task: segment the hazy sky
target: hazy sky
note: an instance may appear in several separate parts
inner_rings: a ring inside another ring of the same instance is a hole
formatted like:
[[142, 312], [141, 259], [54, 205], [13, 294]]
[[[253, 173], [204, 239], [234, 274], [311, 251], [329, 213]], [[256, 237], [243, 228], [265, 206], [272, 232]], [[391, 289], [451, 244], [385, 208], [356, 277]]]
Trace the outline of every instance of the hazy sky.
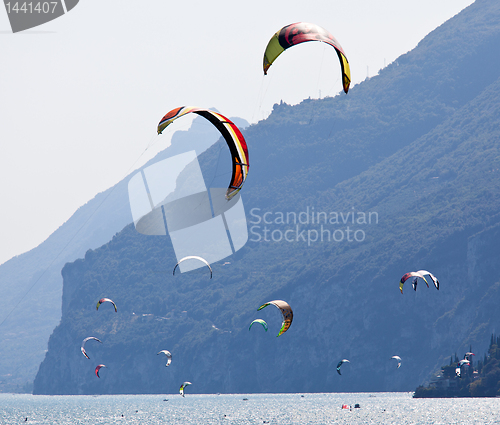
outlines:
[[[342, 45], [350, 63], [353, 85], [362, 81], [416, 46], [424, 36], [473, 2], [469, 0], [307, 0], [237, 2], [233, 0], [176, 2], [163, 0], [80, 0], [79, 4], [67, 14], [51, 22], [24, 32], [12, 34], [6, 13], [0, 8], [0, 182], [0, 263], [37, 246], [62, 224], [82, 205], [99, 193], [113, 185], [166, 146], [156, 143], [145, 153], [145, 149], [156, 141], [156, 125], [164, 114], [175, 107], [185, 105], [216, 108], [227, 117], [239, 116], [254, 123], [268, 116], [274, 103], [298, 104], [303, 99], [337, 95], [342, 90], [338, 60], [332, 48], [322, 43], [306, 43], [285, 52], [273, 65], [265, 78], [262, 69], [263, 52], [271, 36], [284, 25], [300, 21], [316, 23], [330, 31]], [[189, 119], [183, 124], [180, 119], [171, 132], [189, 127]]]

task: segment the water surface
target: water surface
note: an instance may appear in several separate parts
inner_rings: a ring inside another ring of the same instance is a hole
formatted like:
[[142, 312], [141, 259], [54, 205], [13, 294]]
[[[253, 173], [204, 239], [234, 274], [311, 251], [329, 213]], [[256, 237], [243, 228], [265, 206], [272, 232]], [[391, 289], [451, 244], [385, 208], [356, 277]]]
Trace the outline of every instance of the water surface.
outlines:
[[[211, 395], [187, 394], [183, 399], [179, 394], [163, 395], [114, 395], [92, 396], [40, 396], [12, 394], [0, 394], [0, 424], [86, 424], [225, 424], [229, 425], [258, 424], [292, 425], [317, 424], [387, 424], [391, 425], [420, 424], [500, 424], [500, 398], [492, 398], [412, 399], [412, 393], [305, 393], [301, 394], [233, 394]], [[342, 404], [350, 405], [353, 409], [342, 409]], [[361, 408], [353, 408], [357, 402]]]

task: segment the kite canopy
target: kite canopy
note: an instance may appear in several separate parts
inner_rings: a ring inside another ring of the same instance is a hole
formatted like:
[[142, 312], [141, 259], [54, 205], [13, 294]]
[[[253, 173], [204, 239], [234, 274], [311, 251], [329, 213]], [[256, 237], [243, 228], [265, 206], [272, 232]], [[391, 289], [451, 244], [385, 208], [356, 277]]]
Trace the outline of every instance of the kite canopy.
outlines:
[[210, 271], [210, 278], [212, 278], [212, 270], [210, 265], [204, 258], [197, 256], [187, 256], [178, 261], [173, 270], [173, 275], [175, 275], [175, 271], [181, 262], [186, 261], [184, 260], [195, 259], [203, 262], [206, 264]]
[[258, 323], [262, 325], [266, 332], [267, 332], [268, 328], [268, 326], [266, 322], [264, 320], [260, 319], [256, 319], [252, 321], [249, 327], [249, 331], [250, 330], [254, 323]]
[[299, 22], [285, 26], [273, 35], [267, 46], [264, 54], [263, 65], [264, 74], [267, 74], [268, 69], [280, 54], [287, 49], [293, 46], [304, 42], [313, 41], [318, 41], [326, 43], [332, 46], [336, 51], [340, 61], [344, 93], [348, 92], [351, 80], [349, 63], [345, 54], [339, 42], [325, 29], [317, 25], [303, 22]]
[[107, 298], [103, 298], [99, 300], [96, 307], [96, 310], [98, 310], [100, 305], [105, 302], [109, 302], [113, 304], [116, 313], [117, 311], [117, 307], [116, 305], [111, 299]]
[[164, 116], [159, 123], [157, 129], [159, 135], [165, 128], [178, 118], [192, 112], [197, 114], [205, 118], [215, 126], [223, 136], [229, 148], [233, 163], [233, 169], [230, 183], [226, 193], [226, 199], [229, 200], [233, 197], [240, 191], [247, 176], [249, 167], [249, 161], [247, 144], [242, 134], [236, 125], [226, 117], [216, 112], [206, 109], [189, 106], [184, 106], [173, 109]]
[[401, 365], [401, 357], [400, 357], [396, 355], [394, 356], [392, 356], [391, 359], [396, 359], [398, 363], [397, 367], [398, 369]]
[[171, 363], [172, 359], [172, 357], [171, 353], [167, 350], [161, 350], [161, 351], [156, 354], [158, 355], [164, 353], [168, 359], [166, 365], [164, 366], [168, 367]]
[[283, 318], [282, 326], [277, 336], [278, 337], [288, 330], [293, 320], [293, 312], [290, 306], [287, 302], [280, 300], [273, 300], [275, 301], [268, 302], [260, 306], [257, 310], [258, 311], [266, 307], [271, 304], [277, 307], [281, 311]]
[[81, 350], [82, 354], [88, 359], [90, 359], [90, 358], [87, 354], [85, 350], [85, 345], [88, 340], [95, 340], [99, 342], [99, 343], [103, 343], [98, 338], [94, 337], [87, 337], [82, 341]]
[[[419, 277], [423, 279], [427, 285], [428, 286], [429, 286], [426, 279], [425, 279], [424, 275], [419, 272], [410, 272], [403, 275], [400, 281], [399, 286], [401, 292], [403, 295], [403, 286], [406, 281], [407, 280], [411, 277]], [[414, 283], [414, 288], [416, 288], [416, 286]]]
[[184, 396], [184, 388], [189, 385], [192, 385], [191, 382], [186, 381], [186, 382], [183, 383], [180, 387], [180, 394], [181, 394], [183, 398]]
[[337, 365], [337, 368], [336, 368], [339, 375], [341, 375], [340, 369], [343, 364], [347, 362], [351, 362], [349, 360], [345, 359], [341, 360]]
[[100, 369], [104, 367], [107, 367], [103, 364], [99, 364], [95, 369], [95, 373], [98, 378], [100, 378], [99, 373]]

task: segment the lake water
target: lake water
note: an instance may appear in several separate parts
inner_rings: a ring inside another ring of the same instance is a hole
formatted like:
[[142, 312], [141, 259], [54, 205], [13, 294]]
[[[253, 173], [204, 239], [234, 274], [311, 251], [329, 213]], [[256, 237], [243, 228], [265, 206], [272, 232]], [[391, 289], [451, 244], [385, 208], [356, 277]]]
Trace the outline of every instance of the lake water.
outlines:
[[[386, 424], [402, 425], [407, 424], [500, 424], [500, 398], [412, 399], [412, 393], [357, 393], [251, 394], [200, 395], [187, 393], [184, 399], [179, 394], [163, 395], [42, 396], [11, 394], [0, 394], [0, 424], [72, 424], [197, 424], [272, 424], [292, 425], [297, 424]], [[342, 408], [343, 404], [352, 405], [352, 410]], [[353, 408], [357, 402], [361, 408]]]

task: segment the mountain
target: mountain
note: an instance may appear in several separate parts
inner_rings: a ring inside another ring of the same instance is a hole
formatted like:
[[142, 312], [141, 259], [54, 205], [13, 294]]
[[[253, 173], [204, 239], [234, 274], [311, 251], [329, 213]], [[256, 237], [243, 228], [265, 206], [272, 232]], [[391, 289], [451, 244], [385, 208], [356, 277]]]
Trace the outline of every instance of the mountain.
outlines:
[[[61, 270], [65, 263], [82, 257], [88, 249], [96, 248], [109, 241], [111, 237], [132, 221], [129, 203], [127, 178], [94, 198], [77, 210], [72, 217], [39, 246], [0, 265], [0, 289], [3, 305], [0, 316], [0, 359], [0, 392], [28, 391], [47, 350], [47, 342], [50, 335], [61, 319], [62, 279]], [[200, 117], [194, 120], [189, 130], [178, 130], [172, 136], [171, 145], [141, 168], [145, 167], [168, 155], [184, 152], [187, 146], [201, 153], [218, 140], [219, 134], [207, 121]], [[245, 120], [233, 117], [234, 122], [242, 127], [249, 126]]]
[[[244, 131], [250, 154], [250, 174], [241, 193], [247, 216], [249, 235], [248, 243], [229, 259], [212, 264], [213, 280], [202, 269], [172, 276], [175, 257], [169, 237], [139, 235], [130, 224], [110, 241], [63, 268], [63, 315], [49, 340], [49, 349], [34, 381], [35, 394], [174, 393], [183, 381], [192, 381], [191, 390], [202, 393], [281, 392], [410, 391], [430, 378], [452, 352], [487, 350], [481, 346], [500, 324], [497, 308], [499, 297], [498, 263], [500, 218], [500, 150], [500, 66], [500, 4], [492, 0], [479, 0], [425, 37], [414, 50], [402, 56], [374, 77], [352, 88], [347, 96], [305, 101], [298, 105], [276, 104], [270, 117]], [[415, 292], [407, 281], [401, 294], [397, 283], [405, 272], [422, 269], [430, 270], [440, 281], [439, 291], [420, 282]], [[276, 339], [281, 322], [278, 310], [271, 306], [257, 312], [259, 305], [275, 299], [285, 300], [293, 307], [294, 319], [289, 331]], [[91, 347], [90, 362], [78, 352], [82, 339], [92, 334], [104, 342]], [[204, 172], [217, 162], [219, 147], [215, 145], [199, 157]], [[119, 310], [94, 310], [95, 302], [104, 295], [116, 300]], [[157, 352], [166, 349], [172, 352], [172, 363], [167, 369]], [[269, 332], [248, 325], [257, 317], [269, 323]], [[97, 362], [108, 365], [100, 379], [92, 374]], [[337, 375], [336, 365], [343, 357], [350, 360]], [[402, 357], [402, 368], [395, 369], [393, 354]]]

